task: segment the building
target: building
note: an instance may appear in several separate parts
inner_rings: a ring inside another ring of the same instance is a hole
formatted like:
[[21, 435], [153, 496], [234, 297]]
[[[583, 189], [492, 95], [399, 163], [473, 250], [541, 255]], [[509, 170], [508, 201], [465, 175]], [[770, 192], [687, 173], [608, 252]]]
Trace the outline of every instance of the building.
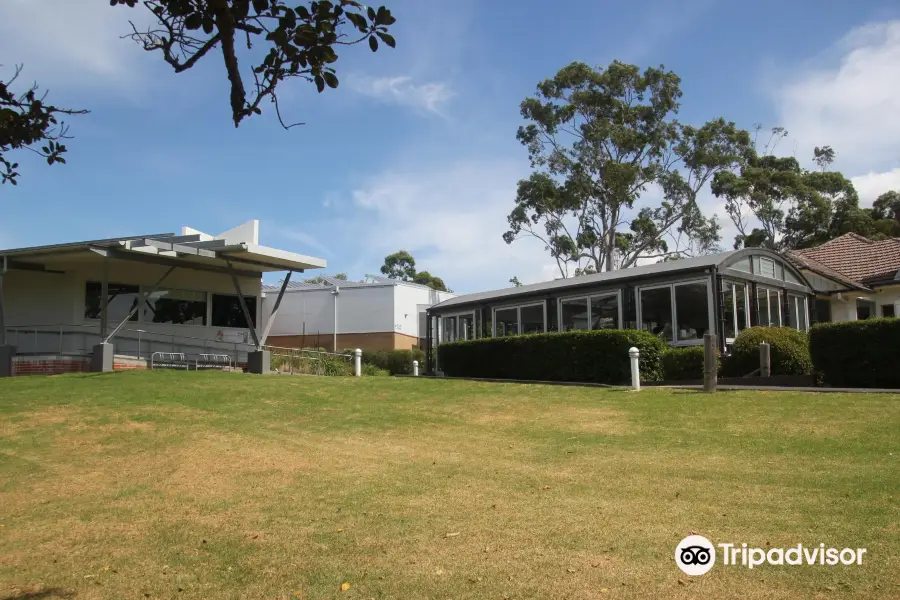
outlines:
[[428, 312], [431, 326], [427, 332], [428, 349], [442, 342], [532, 333], [584, 329], [640, 329], [649, 331], [675, 346], [701, 344], [705, 332], [717, 333], [721, 349], [727, 350], [740, 330], [757, 325], [788, 326], [807, 331], [810, 321], [810, 301], [814, 293], [801, 271], [779, 254], [758, 247], [722, 253], [492, 291], [458, 296], [435, 305]]
[[874, 317], [900, 317], [900, 238], [892, 238], [881, 241], [872, 241], [853, 233], [849, 233], [816, 247], [792, 251], [788, 255], [794, 264], [801, 270], [816, 292], [815, 313], [818, 321], [844, 321], [859, 320]]
[[228, 354], [235, 363], [253, 362], [266, 342], [268, 320], [261, 303], [263, 273], [298, 272], [327, 266], [324, 260], [259, 245], [259, 221], [253, 221], [214, 236], [186, 227], [179, 234], [165, 233], [76, 242], [0, 251], [0, 374], [36, 372], [142, 367], [154, 352], [181, 352], [192, 356], [204, 353]]
[[[325, 277], [323, 283], [289, 282], [270, 332], [269, 345], [285, 347], [322, 347], [329, 349], [357, 348], [375, 350], [406, 349], [424, 346], [425, 310], [434, 304], [455, 297], [452, 293], [436, 291], [424, 285], [369, 275], [364, 282], [353, 282]], [[264, 286], [265, 296], [263, 302], [264, 312], [270, 313], [281, 285]]]

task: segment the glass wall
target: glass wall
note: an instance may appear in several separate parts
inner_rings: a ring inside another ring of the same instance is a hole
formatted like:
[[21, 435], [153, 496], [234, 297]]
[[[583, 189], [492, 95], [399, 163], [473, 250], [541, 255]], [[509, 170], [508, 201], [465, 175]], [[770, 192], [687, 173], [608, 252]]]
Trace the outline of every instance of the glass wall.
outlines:
[[458, 340], [471, 340], [475, 338], [475, 328], [474, 316], [472, 313], [458, 315]]
[[590, 299], [590, 320], [592, 329], [617, 329], [619, 326], [619, 306], [618, 295], [612, 294], [613, 295], [593, 296]]
[[667, 342], [688, 344], [699, 343], [706, 332], [710, 331], [710, 311], [708, 281], [697, 281], [650, 287], [639, 289], [639, 309], [641, 328], [652, 333]]
[[746, 294], [746, 285], [744, 284], [727, 281], [722, 281], [722, 289], [725, 329], [724, 333], [726, 340], [732, 340], [744, 329], [750, 326], [749, 319], [748, 300]]
[[568, 299], [560, 301], [561, 317], [560, 315], [561, 331], [586, 330], [590, 327], [588, 298], [578, 298], [576, 299]]
[[[108, 322], [116, 324], [124, 320], [130, 311], [137, 306], [140, 298], [139, 286], [115, 283], [108, 283], [107, 306]], [[101, 315], [102, 283], [94, 281], [88, 281], [85, 285], [85, 296], [84, 319], [100, 319]], [[136, 311], [129, 321], [138, 321], [138, 315]]]
[[544, 312], [544, 303], [519, 307], [520, 315], [521, 333], [525, 334], [538, 333], [545, 333]]
[[518, 310], [515, 306], [510, 308], [498, 309], [494, 311], [495, 330], [494, 335], [497, 337], [501, 337], [518, 334]]
[[452, 342], [457, 341], [458, 337], [457, 332], [457, 317], [455, 316], [442, 317], [441, 328], [441, 342]]
[[[240, 303], [239, 299], [236, 295], [212, 294], [212, 311], [211, 326], [216, 327], [248, 328]], [[252, 327], [256, 328], [256, 298], [251, 296], [244, 296], [252, 321]]]
[[759, 286], [757, 286], [756, 293], [756, 297], [758, 320], [759, 326], [781, 326], [782, 322], [781, 309], [781, 295], [780, 291]]
[[808, 330], [808, 321], [807, 298], [792, 294], [788, 294], [787, 298], [788, 302], [787, 326], [804, 331]]
[[618, 294], [604, 294], [580, 298], [571, 298], [560, 300], [560, 322], [562, 331], [597, 329], [619, 329], [619, 305]]
[[202, 325], [206, 325], [207, 307], [207, 293], [167, 289], [158, 289], [149, 295], [142, 312], [142, 321], [146, 323], [156, 323]]

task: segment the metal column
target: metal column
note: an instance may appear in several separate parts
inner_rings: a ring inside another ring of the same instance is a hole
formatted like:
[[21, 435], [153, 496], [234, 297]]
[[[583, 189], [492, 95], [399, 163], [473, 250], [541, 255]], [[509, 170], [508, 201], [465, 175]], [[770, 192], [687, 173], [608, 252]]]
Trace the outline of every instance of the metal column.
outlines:
[[232, 279], [233, 285], [237, 294], [241, 308], [244, 314], [247, 325], [249, 329], [255, 345], [258, 351], [261, 347], [260, 339], [256, 331], [253, 320], [248, 309], [245, 299], [242, 293], [238, 279], [230, 261], [226, 261], [227, 266]]
[[275, 304], [267, 321], [266, 326], [261, 339], [261, 344], [265, 345], [279, 308], [285, 291], [289, 283], [293, 271], [288, 271], [286, 276], [283, 281], [277, 298]]

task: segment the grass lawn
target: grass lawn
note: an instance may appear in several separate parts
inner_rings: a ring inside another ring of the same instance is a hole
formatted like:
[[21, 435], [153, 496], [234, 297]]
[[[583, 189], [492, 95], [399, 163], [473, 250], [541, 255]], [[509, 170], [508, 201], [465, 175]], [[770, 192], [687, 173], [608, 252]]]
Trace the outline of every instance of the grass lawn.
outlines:
[[[148, 372], [15, 378], [0, 381], [0, 599], [73, 598], [714, 598], [900, 598], [900, 396], [729, 392], [712, 395], [650, 388], [637, 394], [622, 390], [390, 378], [259, 377], [217, 373]], [[752, 570], [716, 565], [708, 575], [692, 578], [680, 573], [673, 559], [675, 545], [692, 530], [712, 540], [763, 547], [826, 546], [868, 548], [862, 566], [763, 566]]]

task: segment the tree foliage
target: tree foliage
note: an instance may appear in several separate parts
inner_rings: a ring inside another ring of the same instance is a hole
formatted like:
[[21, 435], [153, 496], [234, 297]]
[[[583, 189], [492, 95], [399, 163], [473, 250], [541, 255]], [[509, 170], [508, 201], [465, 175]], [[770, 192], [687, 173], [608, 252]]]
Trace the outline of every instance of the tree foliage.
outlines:
[[[508, 244], [525, 234], [541, 240], [566, 278], [572, 265], [582, 271], [588, 264], [596, 271], [630, 267], [641, 257], [664, 256], [675, 252], [702, 253], [714, 250], [719, 239], [718, 224], [702, 215], [696, 201], [698, 192], [717, 171], [730, 168], [742, 159], [750, 143], [749, 134], [720, 118], [697, 128], [674, 120], [681, 94], [679, 76], [662, 68], [645, 69], [615, 61], [603, 69], [576, 62], [565, 67], [553, 77], [538, 84], [536, 96], [522, 101], [521, 114], [530, 123], [519, 128], [517, 138], [527, 148], [534, 173], [518, 184], [516, 206], [508, 217], [509, 229], [503, 236]], [[657, 184], [663, 193], [660, 204], [633, 209], [650, 184]]]
[[22, 66], [16, 66], [12, 76], [6, 81], [0, 80], [0, 183], [10, 183], [16, 186], [19, 173], [17, 169], [19, 165], [8, 157], [9, 153], [16, 150], [27, 149], [46, 159], [48, 165], [67, 162], [63, 156], [67, 150], [66, 145], [60, 141], [68, 138], [68, 125], [62, 120], [63, 116], [83, 114], [88, 111], [65, 109], [46, 102], [47, 92], [41, 93], [35, 83], [22, 92], [17, 94], [13, 89], [22, 71]]
[[347, 273], [341, 272], [330, 276], [326, 275], [317, 275], [313, 277], [304, 279], [302, 281], [303, 283], [312, 284], [319, 284], [328, 283], [328, 279], [344, 281], [348, 281], [348, 277]]
[[[366, 42], [373, 52], [378, 50], [380, 41], [393, 48], [396, 42], [387, 30], [396, 20], [385, 6], [374, 9], [354, 0], [322, 0], [291, 6], [283, 0], [143, 0], [142, 4], [153, 13], [157, 22], [143, 31], [133, 25], [129, 36], [149, 52], [158, 52], [177, 74], [189, 70], [213, 50], [221, 52], [230, 86], [229, 99], [233, 123], [237, 127], [244, 118], [262, 112], [260, 105], [265, 100], [272, 101], [280, 122], [286, 127], [278, 106], [278, 85], [288, 79], [299, 79], [314, 83], [319, 92], [338, 87], [339, 81], [333, 64], [338, 60], [337, 48]], [[109, 0], [112, 5], [136, 6], [139, 0]], [[242, 72], [241, 63], [244, 59], [252, 65], [251, 69]], [[261, 60], [257, 44], [265, 50]]]
[[439, 291], [450, 291], [441, 278], [432, 275], [427, 271], [418, 272], [416, 269], [416, 262], [413, 256], [407, 251], [400, 250], [385, 257], [384, 263], [380, 269], [381, 273], [392, 279], [398, 279], [403, 281], [412, 282], [427, 286]]

